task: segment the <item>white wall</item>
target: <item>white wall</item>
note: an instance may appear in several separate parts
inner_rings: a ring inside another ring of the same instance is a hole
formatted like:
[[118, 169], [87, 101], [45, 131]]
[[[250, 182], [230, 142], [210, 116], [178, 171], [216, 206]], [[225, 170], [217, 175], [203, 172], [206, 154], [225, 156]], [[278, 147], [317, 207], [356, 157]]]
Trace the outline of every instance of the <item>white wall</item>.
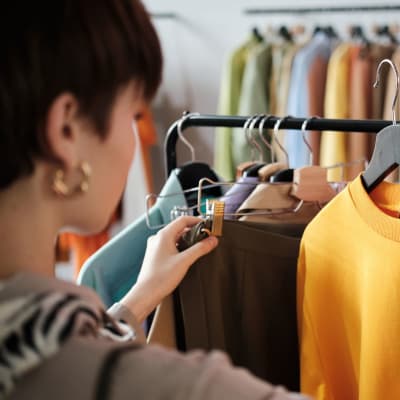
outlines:
[[[171, 123], [179, 118], [184, 110], [203, 113], [216, 113], [222, 66], [227, 55], [245, 40], [253, 26], [257, 26], [262, 32], [268, 25], [279, 26], [284, 23], [289, 26], [300, 23], [311, 28], [316, 24], [325, 25], [332, 24], [342, 35], [346, 35], [346, 27], [350, 24], [363, 24], [367, 30], [374, 24], [393, 24], [400, 20], [400, 11], [339, 13], [296, 15], [269, 15], [250, 16], [243, 13], [245, 8], [291, 7], [313, 7], [381, 5], [385, 4], [400, 5], [400, 0], [307, 0], [255, 1], [237, 0], [204, 0], [200, 1], [186, 0], [143, 0], [150, 13], [171, 12], [177, 15], [177, 19], [154, 19], [162, 44], [165, 61], [163, 84], [154, 103], [154, 114], [156, 119], [161, 146], [154, 150], [156, 189], [160, 188], [164, 180], [163, 162], [164, 158], [162, 144], [167, 130]], [[196, 158], [212, 164], [213, 150], [213, 130], [208, 128], [186, 130], [185, 133], [196, 147]], [[179, 145], [179, 163], [188, 160], [189, 155], [185, 148]]]

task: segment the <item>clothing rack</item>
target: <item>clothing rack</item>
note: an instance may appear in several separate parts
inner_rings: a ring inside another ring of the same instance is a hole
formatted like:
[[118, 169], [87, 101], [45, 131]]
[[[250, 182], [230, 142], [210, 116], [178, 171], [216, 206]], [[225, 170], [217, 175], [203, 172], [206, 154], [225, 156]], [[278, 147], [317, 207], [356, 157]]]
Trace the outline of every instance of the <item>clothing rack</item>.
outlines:
[[[168, 130], [164, 143], [165, 157], [165, 169], [168, 177], [172, 170], [177, 167], [177, 159], [176, 144], [179, 137], [178, 132], [178, 124], [181, 123], [181, 128], [182, 132], [189, 127], [234, 127], [238, 128], [243, 127], [250, 117], [246, 116], [233, 116], [195, 114], [191, 115], [184, 115], [182, 120], [175, 121]], [[307, 120], [307, 130], [311, 130], [322, 131], [322, 130], [352, 132], [360, 132], [377, 133], [385, 127], [392, 124], [392, 121], [378, 120], [357, 120], [345, 119], [305, 118], [285, 117], [280, 125], [279, 129], [291, 129], [301, 131], [303, 123]], [[270, 116], [264, 124], [264, 129], [272, 129], [277, 121], [282, 117]], [[254, 124], [254, 128], [258, 128], [261, 119]]]
[[319, 7], [305, 7], [283, 8], [252, 8], [244, 10], [244, 14], [250, 15], [267, 14], [296, 14], [319, 13], [349, 12], [363, 12], [386, 11], [391, 11], [400, 10], [400, 5], [389, 4], [385, 5], [380, 4], [378, 5], [354, 6]]

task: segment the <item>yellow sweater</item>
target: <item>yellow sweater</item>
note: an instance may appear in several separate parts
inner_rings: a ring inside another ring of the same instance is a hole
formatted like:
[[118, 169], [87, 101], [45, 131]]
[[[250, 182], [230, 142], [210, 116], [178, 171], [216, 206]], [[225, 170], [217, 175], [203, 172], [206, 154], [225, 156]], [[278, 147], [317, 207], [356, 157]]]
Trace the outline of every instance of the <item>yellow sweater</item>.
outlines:
[[[400, 399], [400, 220], [398, 216], [400, 209], [400, 185], [383, 182], [369, 195], [364, 190], [359, 176], [340, 194], [328, 204], [308, 226], [302, 239], [298, 270], [298, 309], [302, 391], [320, 400], [367, 400]], [[394, 210], [391, 217], [384, 209]]]

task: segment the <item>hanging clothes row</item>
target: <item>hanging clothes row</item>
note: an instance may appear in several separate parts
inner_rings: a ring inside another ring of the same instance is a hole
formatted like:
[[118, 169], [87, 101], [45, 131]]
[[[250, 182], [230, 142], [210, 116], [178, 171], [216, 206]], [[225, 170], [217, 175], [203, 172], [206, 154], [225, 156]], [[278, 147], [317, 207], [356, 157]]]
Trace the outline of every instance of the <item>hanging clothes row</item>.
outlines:
[[[276, 384], [281, 384], [293, 390], [300, 390], [299, 340], [297, 327], [296, 276], [300, 241], [306, 227], [326, 202], [304, 201], [292, 194], [293, 182], [270, 183], [268, 177], [285, 167], [276, 163], [257, 170], [257, 175], [264, 174], [264, 183], [255, 178], [250, 190], [245, 181], [236, 185], [247, 192], [238, 203], [232, 202], [232, 189], [215, 191], [203, 190], [203, 197], [224, 199], [226, 204], [237, 205], [238, 217], [223, 222], [223, 232], [218, 248], [194, 264], [173, 297], [166, 298], [157, 310], [148, 334], [148, 341], [176, 347], [184, 351], [196, 348], [226, 350], [236, 365], [244, 366], [260, 377]], [[136, 281], [144, 255], [147, 238], [171, 220], [172, 215], [193, 211], [193, 192], [198, 193], [199, 178], [219, 179], [211, 168], [195, 160], [180, 166], [176, 165], [176, 143], [185, 128], [195, 125], [243, 127], [250, 117], [187, 115], [170, 128], [165, 144], [168, 179], [154, 206], [144, 215], [122, 231], [86, 262], [78, 278], [79, 282], [95, 289], [106, 305], [119, 301]], [[322, 119], [309, 120], [309, 129], [360, 131], [376, 132], [389, 125], [391, 121], [362, 121]], [[300, 129], [306, 119], [288, 118], [281, 123], [282, 128]], [[265, 128], [270, 128], [280, 120], [276, 117], [265, 120]]]
[[[307, 40], [296, 41], [296, 36], [287, 34], [287, 30], [280, 29], [278, 33], [269, 32], [261, 36], [253, 31], [248, 40], [229, 55], [222, 73], [218, 113], [225, 115], [251, 115], [255, 114], [288, 115], [301, 118], [315, 116], [340, 119], [391, 119], [391, 100], [393, 91], [392, 78], [384, 72], [378, 89], [372, 89], [377, 65], [382, 58], [391, 58], [397, 64], [400, 60], [400, 51], [393, 35], [384, 40], [377, 38], [374, 42], [366, 39], [360, 27], [355, 27], [351, 39], [343, 40], [332, 34], [332, 29], [315, 29], [313, 36]], [[350, 136], [330, 133], [330, 131], [313, 131], [308, 133], [308, 139], [313, 150], [313, 164], [325, 166], [362, 159], [370, 160], [375, 137], [361, 133]], [[225, 127], [217, 129], [214, 164], [217, 172], [228, 180], [234, 179], [236, 166], [250, 157], [250, 148], [243, 135], [235, 134], [234, 130]], [[308, 149], [297, 133], [289, 130], [280, 132], [278, 137], [288, 153], [291, 167], [300, 167], [310, 158]], [[355, 164], [347, 168], [345, 172], [347, 179], [353, 179], [363, 168]], [[341, 175], [342, 171], [331, 169], [329, 175], [332, 180]], [[278, 161], [282, 161], [282, 152], [277, 148]], [[265, 149], [265, 158], [271, 157]]]
[[[389, 305], [398, 303], [399, 275], [397, 265], [400, 239], [399, 235], [398, 204], [400, 197], [398, 185], [382, 181], [400, 162], [400, 125], [382, 121], [321, 120], [314, 120], [316, 129], [341, 129], [353, 132], [362, 129], [368, 131], [379, 130], [371, 162], [366, 171], [351, 182], [313, 217], [294, 226], [284, 213], [279, 214], [280, 223], [224, 221], [219, 247], [193, 265], [179, 287], [174, 311], [184, 350], [196, 348], [210, 349], [217, 348], [227, 351], [237, 365], [244, 366], [260, 377], [306, 393], [318, 400], [336, 399], [369, 400], [380, 398], [397, 398], [400, 394], [400, 388], [396, 373], [399, 368], [400, 355], [396, 340], [400, 332], [397, 311]], [[245, 117], [187, 116], [186, 125], [221, 126], [238, 126]], [[176, 137], [181, 137], [178, 127], [182, 124], [171, 127], [165, 149], [173, 148]], [[293, 118], [286, 121], [288, 128], [295, 128], [300, 119]], [[168, 166], [174, 165], [173, 156], [167, 153]], [[258, 192], [256, 187], [245, 201]], [[270, 192], [263, 202], [272, 200]]]

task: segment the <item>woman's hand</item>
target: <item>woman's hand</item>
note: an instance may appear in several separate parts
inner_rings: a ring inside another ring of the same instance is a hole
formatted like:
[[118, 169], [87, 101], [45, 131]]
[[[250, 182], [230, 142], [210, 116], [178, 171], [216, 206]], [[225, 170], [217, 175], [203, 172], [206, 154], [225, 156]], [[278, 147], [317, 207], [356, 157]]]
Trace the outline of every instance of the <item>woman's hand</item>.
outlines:
[[201, 218], [185, 216], [177, 219], [162, 229], [155, 235], [149, 238], [146, 252], [140, 273], [137, 282], [121, 301], [126, 306], [131, 310], [139, 322], [143, 321], [148, 315], [162, 300], [166, 296], [172, 292], [179, 284], [192, 264], [199, 258], [208, 253], [215, 248], [218, 242], [217, 237], [211, 236], [197, 243], [191, 247], [181, 252], [178, 251], [176, 245], [180, 237], [187, 229], [201, 221]]

